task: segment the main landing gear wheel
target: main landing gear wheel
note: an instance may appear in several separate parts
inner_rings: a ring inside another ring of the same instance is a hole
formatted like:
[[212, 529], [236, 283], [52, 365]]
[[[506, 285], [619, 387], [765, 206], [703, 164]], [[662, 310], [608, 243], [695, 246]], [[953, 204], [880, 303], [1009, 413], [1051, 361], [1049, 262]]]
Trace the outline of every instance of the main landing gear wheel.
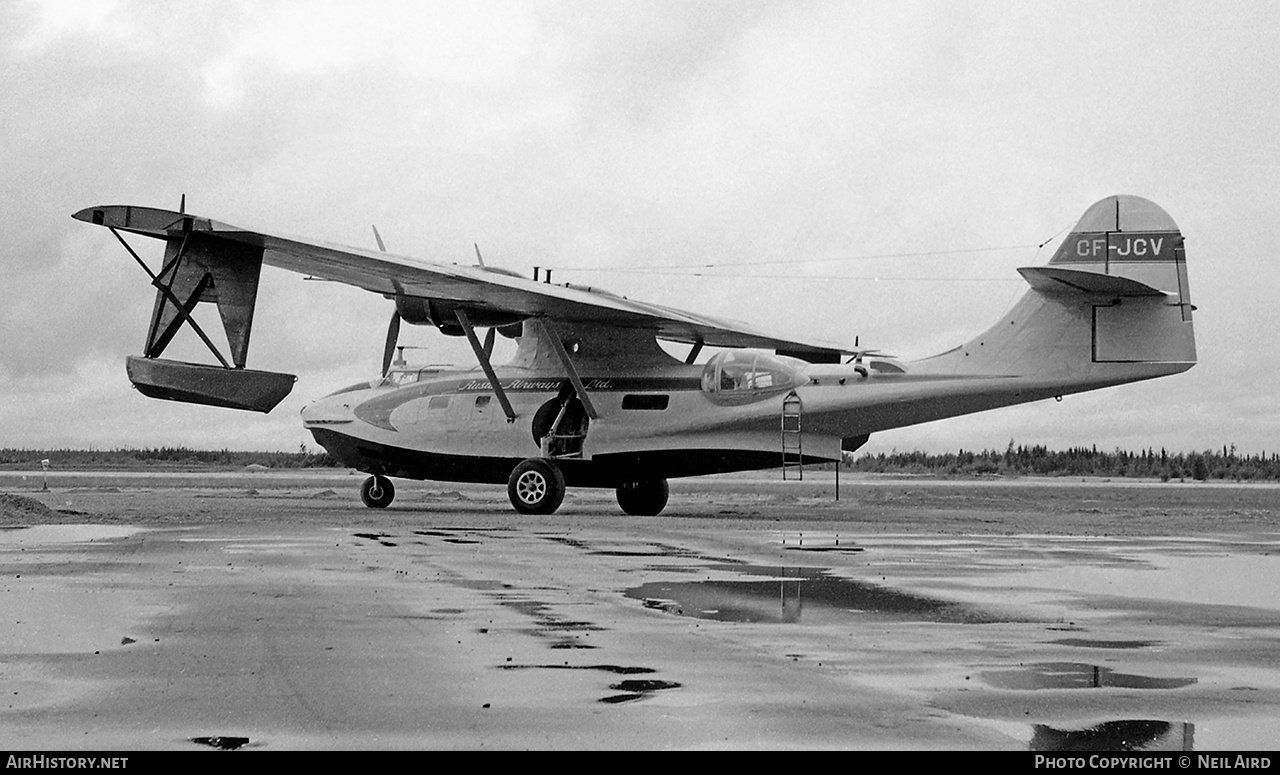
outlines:
[[363, 503], [370, 508], [385, 508], [391, 504], [395, 495], [395, 490], [391, 481], [385, 477], [378, 475], [368, 477], [361, 486], [360, 493]]
[[508, 491], [510, 501], [517, 511], [524, 514], [553, 514], [561, 504], [565, 494], [565, 481], [562, 473], [554, 463], [542, 458], [529, 458], [517, 465], [509, 478]]
[[619, 484], [617, 488], [617, 501], [626, 514], [636, 516], [656, 516], [664, 509], [669, 497], [669, 488], [666, 478]]

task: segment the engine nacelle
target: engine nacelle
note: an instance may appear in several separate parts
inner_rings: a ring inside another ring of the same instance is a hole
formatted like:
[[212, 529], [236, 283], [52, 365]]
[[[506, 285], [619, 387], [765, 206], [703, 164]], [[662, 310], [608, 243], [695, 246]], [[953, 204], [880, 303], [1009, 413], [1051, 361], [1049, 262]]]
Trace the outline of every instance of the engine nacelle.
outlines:
[[[464, 336], [464, 330], [456, 314], [461, 305], [456, 301], [419, 297], [397, 296], [395, 300], [397, 311], [403, 321], [416, 325], [434, 325], [441, 333], [451, 336]], [[474, 327], [479, 328], [501, 328], [517, 324], [524, 320], [524, 316], [503, 311], [497, 311], [475, 306], [461, 307]]]

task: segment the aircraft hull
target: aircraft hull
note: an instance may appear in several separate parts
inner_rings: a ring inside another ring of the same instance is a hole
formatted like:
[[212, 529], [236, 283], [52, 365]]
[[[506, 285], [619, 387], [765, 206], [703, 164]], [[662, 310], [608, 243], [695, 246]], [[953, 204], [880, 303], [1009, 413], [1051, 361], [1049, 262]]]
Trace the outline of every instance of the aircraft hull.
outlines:
[[[776, 468], [784, 463], [783, 404], [789, 394], [799, 399], [799, 450], [788, 452], [787, 462], [811, 464], [840, 460], [841, 450], [856, 447], [870, 433], [1167, 375], [1190, 368], [1188, 363], [1109, 364], [1055, 375], [873, 374], [867, 377], [849, 367], [841, 379], [830, 368], [807, 383], [758, 395], [743, 403], [716, 402], [701, 386], [702, 366], [667, 366], [663, 374], [586, 379], [598, 417], [590, 422], [579, 453], [556, 459], [568, 486], [613, 487], [624, 482]], [[368, 473], [414, 479], [502, 484], [522, 459], [543, 456], [536, 419], [557, 402], [568, 382], [562, 375], [503, 369], [498, 376], [517, 417], [508, 423], [486, 381], [469, 372], [436, 375], [432, 380], [401, 387], [378, 387], [336, 394], [306, 408], [303, 421], [318, 443], [346, 465]]]
[[[655, 449], [642, 451], [599, 455], [589, 459], [557, 459], [568, 486], [609, 488], [640, 479], [666, 479], [764, 469], [781, 465], [780, 452], [724, 449]], [[325, 428], [311, 428], [317, 442], [346, 465], [364, 472], [408, 479], [487, 484], [506, 484], [512, 470], [525, 458], [446, 454], [371, 442]], [[803, 462], [813, 464], [830, 460], [806, 455]]]

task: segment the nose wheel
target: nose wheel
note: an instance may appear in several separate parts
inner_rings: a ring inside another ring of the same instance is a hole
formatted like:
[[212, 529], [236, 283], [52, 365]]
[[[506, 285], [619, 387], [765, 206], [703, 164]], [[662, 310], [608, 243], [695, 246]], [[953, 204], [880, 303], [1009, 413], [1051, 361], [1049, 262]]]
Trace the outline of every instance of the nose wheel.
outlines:
[[508, 491], [510, 501], [517, 511], [524, 514], [539, 514], [544, 515], [554, 513], [561, 504], [565, 494], [565, 483], [563, 475], [555, 464], [543, 458], [529, 458], [517, 465], [509, 478]]
[[368, 508], [385, 508], [391, 504], [395, 495], [395, 490], [391, 481], [385, 477], [378, 475], [374, 475], [365, 480], [360, 489], [361, 499]]

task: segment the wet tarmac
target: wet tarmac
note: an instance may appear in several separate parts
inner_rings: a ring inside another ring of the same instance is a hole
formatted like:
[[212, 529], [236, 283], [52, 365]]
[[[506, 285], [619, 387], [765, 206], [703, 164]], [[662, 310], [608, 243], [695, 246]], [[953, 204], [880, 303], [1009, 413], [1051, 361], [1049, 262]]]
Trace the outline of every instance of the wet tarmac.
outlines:
[[[42, 518], [0, 522], [0, 737], [9, 747], [34, 749], [761, 748], [1120, 750], [1274, 749], [1280, 745], [1280, 527], [1261, 490], [1225, 502], [1216, 520], [1201, 492], [1171, 494], [1181, 505], [1141, 503], [1088, 488], [1075, 493], [1078, 511], [979, 503], [997, 497], [981, 487], [914, 494], [901, 484], [889, 500], [837, 507], [808, 493], [690, 484], [674, 490], [668, 515], [641, 519], [624, 517], [605, 494], [572, 494], [557, 516], [524, 518], [506, 510], [501, 491], [412, 484], [386, 513], [366, 511], [336, 477], [266, 486], [243, 475], [183, 488], [184, 479], [136, 484], [78, 482], [43, 493], [3, 485], [54, 509]], [[893, 515], [915, 498], [926, 499], [915, 530]], [[1113, 535], [1092, 529], [1111, 509]], [[965, 501], [950, 512], [928, 499]]]

